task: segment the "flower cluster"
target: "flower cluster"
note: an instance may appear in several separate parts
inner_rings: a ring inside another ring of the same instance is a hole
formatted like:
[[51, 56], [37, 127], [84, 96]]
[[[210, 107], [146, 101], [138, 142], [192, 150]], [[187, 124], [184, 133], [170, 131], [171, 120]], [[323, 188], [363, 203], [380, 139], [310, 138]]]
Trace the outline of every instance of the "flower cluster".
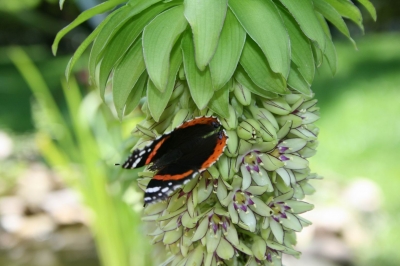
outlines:
[[[309, 226], [310, 222], [300, 216], [301, 213], [311, 210], [314, 206], [301, 200], [306, 196], [313, 193], [314, 189], [308, 181], [319, 177], [315, 174], [310, 173], [308, 158], [316, 153], [318, 129], [313, 123], [319, 118], [315, 100], [301, 94], [293, 93], [273, 99], [260, 98], [251, 101], [242, 97], [251, 93], [234, 93], [230, 92], [229, 117], [219, 118], [229, 138], [225, 152], [216, 163], [188, 183], [165, 201], [151, 204], [145, 207], [143, 220], [150, 224], [148, 234], [153, 237], [153, 243], [161, 243], [165, 248], [165, 260], [163, 265], [216, 265], [229, 262], [233, 265], [281, 265], [282, 253], [298, 256], [301, 254], [293, 249], [296, 239], [295, 233], [301, 231], [304, 226]], [[172, 129], [192, 116], [201, 115], [215, 115], [211, 109], [205, 113], [196, 109], [191, 101], [187, 88], [182, 82], [175, 90], [171, 102], [157, 124], [150, 116], [138, 126], [134, 134], [141, 137], [136, 147], [143, 145], [150, 139]], [[139, 185], [144, 189], [152, 176], [152, 172], [143, 172]], [[146, 104], [142, 109], [147, 113]], [[241, 90], [247, 89], [242, 86]]]

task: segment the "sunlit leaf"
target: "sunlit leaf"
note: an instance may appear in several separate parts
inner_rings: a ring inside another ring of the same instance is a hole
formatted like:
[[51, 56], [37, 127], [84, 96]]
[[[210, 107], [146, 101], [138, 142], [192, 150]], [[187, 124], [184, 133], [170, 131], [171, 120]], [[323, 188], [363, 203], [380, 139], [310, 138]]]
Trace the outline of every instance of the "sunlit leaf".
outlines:
[[219, 90], [215, 92], [208, 105], [209, 108], [221, 117], [224, 118], [228, 118], [229, 116], [229, 91], [233, 84], [232, 85], [232, 80], [230, 80]]
[[98, 5], [83, 12], [73, 21], [68, 25], [58, 32], [53, 43], [52, 47], [52, 51], [54, 55], [57, 53], [58, 45], [61, 39], [70, 31], [82, 23], [94, 16], [105, 12], [110, 10], [116, 6], [117, 5], [124, 2], [124, 0], [120, 0], [116, 1], [110, 1], [104, 2]]
[[328, 62], [328, 64], [330, 67], [333, 76], [334, 75], [336, 74], [337, 66], [337, 60], [336, 51], [333, 42], [328, 38], [330, 37], [326, 36], [327, 40], [327, 45], [325, 50], [324, 55]]
[[184, 14], [191, 27], [194, 41], [196, 64], [201, 71], [205, 70], [217, 48], [218, 42], [222, 27], [223, 26], [227, 10], [227, 0], [185, 0], [184, 5], [185, 7]]
[[[155, 3], [159, 2], [161, 0], [135, 0], [134, 2], [130, 2], [126, 5], [113, 12], [110, 16], [113, 16], [108, 23], [104, 27], [98, 35], [93, 44], [90, 55], [89, 60], [89, 77], [92, 82], [95, 83], [97, 82], [94, 77], [96, 67], [101, 58], [100, 57], [104, 49], [112, 38], [126, 22], [130, 20], [132, 17], [141, 12]], [[151, 8], [156, 8], [159, 6], [167, 5], [165, 4], [160, 4]]]
[[311, 96], [312, 92], [310, 88], [310, 86], [303, 77], [297, 68], [296, 65], [292, 64], [290, 73], [287, 81], [289, 86], [293, 89], [307, 96]]
[[294, 19], [288, 12], [287, 10], [281, 10], [281, 14], [290, 37], [292, 54], [292, 60], [298, 67], [298, 69], [309, 85], [311, 84], [314, 78], [315, 72], [315, 67], [314, 60], [310, 44], [310, 40], [304, 35], [299, 26]]
[[183, 14], [184, 6], [180, 5], [164, 12], [157, 16], [150, 24], [145, 27], [143, 34], [143, 44], [144, 56], [148, 74], [156, 87], [161, 91], [164, 91], [167, 85], [169, 72], [170, 56], [171, 50], [174, 44], [187, 26], [187, 22]]
[[263, 55], [262, 51], [257, 45], [251, 38], [247, 38], [244, 46], [240, 60], [240, 63], [243, 67], [249, 76], [256, 85], [267, 91], [281, 94], [285, 94], [287, 92], [286, 87], [286, 82], [282, 75], [273, 72], [270, 67]]
[[364, 6], [369, 13], [373, 19], [375, 22], [377, 18], [377, 17], [375, 8], [372, 3], [368, 0], [356, 0]]
[[357, 24], [360, 28], [360, 29], [364, 31], [364, 29], [362, 23], [362, 16], [359, 9], [350, 1], [348, 0], [323, 0], [327, 2], [339, 12], [343, 17], [348, 18]]
[[337, 10], [324, 0], [313, 0], [316, 11], [317, 11], [321, 14], [329, 21], [343, 34], [355, 45], [355, 41], [351, 38], [350, 33], [345, 22], [344, 21], [342, 17], [337, 11]]
[[288, 10], [293, 16], [296, 21], [300, 26], [305, 35], [311, 40], [316, 42], [321, 50], [325, 50], [325, 40], [324, 33], [316, 16], [314, 10], [311, 0], [294, 1], [292, 0], [279, 0]]
[[235, 72], [234, 77], [236, 81], [244, 86], [248, 89], [253, 93], [259, 96], [270, 99], [278, 97], [278, 95], [274, 93], [265, 90], [257, 86], [250, 78], [245, 71], [241, 66], [238, 66], [237, 70]]
[[268, 60], [268, 63], [273, 72], [282, 74], [286, 79], [290, 69], [290, 50], [289, 37], [276, 7], [271, 0], [252, 0], [250, 5], [247, 1], [239, 0], [229, 0], [229, 6], [250, 37], [258, 44]]
[[147, 9], [140, 13], [139, 15], [135, 16], [121, 27], [115, 35], [113, 36], [104, 49], [101, 58], [101, 62], [99, 75], [98, 79], [99, 83], [100, 94], [103, 98], [106, 83], [110, 74], [112, 69], [117, 63], [124, 55], [129, 48], [140, 35], [144, 27], [157, 15], [166, 8], [169, 6], [167, 5], [158, 5]]
[[227, 14], [225, 21], [221, 34], [217, 49], [209, 65], [211, 73], [212, 81], [215, 90], [220, 89], [232, 76], [236, 68], [245, 42], [246, 34], [243, 28], [232, 13], [229, 8]]
[[147, 96], [148, 106], [151, 114], [154, 120], [158, 122], [160, 117], [167, 105], [170, 99], [175, 86], [175, 82], [177, 74], [182, 63], [182, 52], [178, 43], [171, 52], [170, 64], [170, 68], [168, 80], [168, 83], [164, 92], [160, 92], [155, 86], [151, 80], [148, 81], [147, 92]]
[[130, 113], [138, 106], [141, 99], [145, 90], [146, 90], [146, 87], [148, 76], [147, 72], [144, 71], [134, 86], [129, 95], [126, 101], [126, 105], [124, 111], [124, 115], [128, 115]]
[[134, 86], [145, 69], [145, 67], [142, 50], [141, 39], [139, 39], [129, 50], [116, 68], [114, 74], [112, 81], [113, 94], [113, 98], [117, 113], [119, 118], [122, 118], [123, 111], [128, 97], [134, 87]]
[[194, 102], [200, 110], [204, 109], [214, 93], [212, 84], [210, 71], [208, 67], [203, 71], [201, 71], [197, 68], [195, 60], [193, 39], [191, 38], [190, 34], [185, 34], [182, 40], [182, 46], [184, 67], [187, 81], [188, 83], [190, 92]]

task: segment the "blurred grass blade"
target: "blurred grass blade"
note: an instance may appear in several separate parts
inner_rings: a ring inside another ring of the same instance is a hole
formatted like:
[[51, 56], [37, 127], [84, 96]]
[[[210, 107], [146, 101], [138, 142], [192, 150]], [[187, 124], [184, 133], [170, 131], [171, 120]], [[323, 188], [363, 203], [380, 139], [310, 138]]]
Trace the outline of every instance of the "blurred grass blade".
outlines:
[[280, 94], [286, 94], [286, 82], [282, 75], [273, 72], [270, 67], [266, 60], [263, 56], [261, 49], [257, 45], [251, 38], [247, 38], [242, 52], [242, 55], [240, 59], [240, 63], [246, 71], [254, 83], [258, 86], [267, 91], [268, 91]]
[[260, 47], [266, 57], [273, 72], [282, 74], [286, 78], [288, 77], [290, 66], [290, 50], [289, 37], [276, 7], [271, 0], [252, 0], [251, 4], [245, 1], [239, 0], [230, 0], [229, 5], [231, 9], [248, 34]]
[[206, 66], [208, 65], [216, 50], [219, 38], [224, 22], [227, 10], [228, 0], [185, 0], [184, 3], [185, 8], [184, 10], [184, 14], [191, 27], [193, 35], [195, 51], [195, 56], [197, 67], [202, 71], [204, 71]]
[[145, 62], [150, 79], [152, 80], [154, 84], [161, 92], [165, 91], [167, 85], [170, 68], [170, 56], [171, 50], [178, 38], [187, 26], [187, 22], [183, 14], [183, 5], [174, 7], [158, 15], [150, 24], [145, 27], [143, 34], [143, 49]]
[[170, 69], [169, 73], [168, 82], [165, 92], [160, 92], [150, 80], [148, 81], [147, 92], [147, 96], [148, 106], [151, 114], [155, 121], [158, 122], [170, 99], [175, 86], [175, 82], [177, 74], [182, 63], [182, 52], [178, 43], [173, 49], [171, 53], [170, 65]]
[[51, 94], [49, 89], [42, 76], [36, 67], [25, 52], [20, 47], [13, 47], [8, 50], [8, 55], [32, 91], [42, 108], [46, 110], [49, 119], [51, 123], [59, 128], [61, 126], [64, 130], [55, 132], [52, 129], [51, 125], [49, 125], [52, 137], [60, 140], [65, 151], [71, 152], [70, 156], [77, 156], [71, 148], [75, 146], [73, 138], [71, 134], [67, 129], [67, 124]]
[[108, 1], [100, 4], [83, 12], [73, 21], [68, 25], [58, 32], [53, 43], [52, 47], [52, 51], [54, 55], [57, 53], [58, 45], [61, 39], [70, 31], [82, 23], [96, 15], [103, 13], [110, 10], [119, 4], [123, 3], [125, 1], [123, 0], [115, 0], [113, 1]]
[[241, 66], [238, 66], [238, 67], [235, 73], [234, 77], [237, 82], [244, 86], [248, 89], [253, 93], [259, 96], [270, 99], [271, 98], [277, 98], [278, 96], [277, 94], [267, 91], [257, 86], [250, 78], [245, 71]]
[[210, 109], [223, 118], [228, 118], [229, 116], [229, 92], [231, 88], [233, 85], [233, 81], [229, 80], [222, 88], [215, 92], [208, 105]]
[[291, 70], [287, 81], [289, 86], [293, 89], [307, 96], [311, 96], [312, 94], [312, 90], [311, 92], [310, 86], [305, 80], [301, 74], [298, 70], [296, 66], [292, 62]]
[[372, 3], [368, 0], [357, 0], [358, 2], [364, 6], [371, 16], [372, 17], [375, 22], [377, 18], [376, 10]]
[[327, 2], [339, 12], [342, 16], [351, 20], [357, 24], [362, 31], [364, 31], [364, 28], [362, 22], [362, 16], [359, 9], [350, 1], [348, 0], [323, 0]]
[[312, 84], [314, 77], [315, 73], [315, 69], [314, 60], [311, 48], [309, 39], [304, 35], [299, 26], [292, 16], [289, 14], [287, 10], [282, 10], [281, 14], [290, 37], [291, 45], [292, 56], [292, 60], [298, 67], [298, 69], [307, 82], [308, 84]]
[[314, 10], [311, 0], [294, 1], [290, 0], [279, 0], [287, 9], [291, 13], [293, 17], [299, 25], [301, 29], [308, 38], [316, 42], [321, 50], [325, 51], [325, 40], [324, 33], [316, 16]]
[[129, 50], [121, 61], [116, 67], [114, 75], [112, 79], [113, 98], [118, 117], [122, 120], [124, 108], [128, 97], [135, 85], [138, 80], [144, 71], [145, 67], [143, 55], [142, 50], [142, 43], [140, 38]]
[[190, 93], [193, 99], [197, 106], [200, 110], [204, 109], [209, 101], [212, 97], [214, 92], [211, 79], [211, 75], [208, 67], [203, 71], [199, 70], [196, 65], [194, 51], [194, 46], [192, 37], [187, 32], [184, 36], [182, 40], [182, 45], [184, 68], [189, 87]]
[[356, 45], [353, 39], [351, 38], [350, 33], [345, 22], [344, 21], [342, 17], [337, 11], [337, 10], [324, 0], [313, 0], [316, 11], [323, 15], [326, 19], [332, 23], [337, 29], [351, 41], [356, 48]]
[[246, 34], [243, 28], [237, 20], [229, 8], [228, 10], [225, 21], [221, 34], [217, 49], [211, 61], [210, 62], [209, 67], [211, 72], [212, 82], [215, 90], [218, 90], [228, 82], [232, 76], [237, 66], [244, 44], [246, 38]]
[[63, 8], [63, 7], [65, 0], [59, 0], [59, 5], [61, 11]]
[[148, 76], [147, 72], [145, 71], [144, 71], [134, 86], [129, 95], [126, 102], [126, 106], [124, 110], [124, 115], [128, 115], [130, 113], [138, 106], [140, 101], [143, 96], [144, 92], [145, 93]]
[[129, 48], [140, 35], [147, 24], [156, 16], [165, 9], [172, 4], [165, 4], [163, 5], [157, 5], [152, 8], [143, 11], [123, 25], [113, 37], [111, 37], [107, 45], [103, 50], [102, 56], [97, 58], [97, 62], [101, 61], [99, 76], [96, 80], [99, 80], [100, 95], [104, 96], [105, 87], [109, 76], [113, 68], [117, 63], [119, 59], [120, 61]]

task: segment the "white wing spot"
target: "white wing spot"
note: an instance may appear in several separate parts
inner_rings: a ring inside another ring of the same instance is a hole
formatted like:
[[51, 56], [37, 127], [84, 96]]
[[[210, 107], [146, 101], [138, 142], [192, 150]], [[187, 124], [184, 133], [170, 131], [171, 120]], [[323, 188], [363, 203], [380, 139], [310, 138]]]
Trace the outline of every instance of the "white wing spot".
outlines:
[[166, 192], [170, 189], [167, 187], [164, 188], [160, 191], [164, 193]]
[[158, 193], [158, 196], [162, 196], [163, 194], [162, 193]]
[[140, 162], [141, 158], [137, 158], [139, 159], [136, 159], [131, 168], [135, 168], [138, 163]]
[[141, 156], [145, 154], [146, 152], [147, 151], [143, 150], [139, 153], [139, 156]]
[[148, 193], [153, 193], [157, 192], [162, 188], [160, 187], [155, 187], [151, 188], [147, 188], [146, 191]]
[[172, 182], [170, 182], [169, 181], [168, 186], [172, 186]]

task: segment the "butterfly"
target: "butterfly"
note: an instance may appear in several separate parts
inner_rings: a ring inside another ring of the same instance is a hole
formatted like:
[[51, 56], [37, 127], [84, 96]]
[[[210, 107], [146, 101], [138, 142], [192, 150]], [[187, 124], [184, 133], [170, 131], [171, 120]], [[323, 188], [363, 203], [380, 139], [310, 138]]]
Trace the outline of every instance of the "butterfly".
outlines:
[[204, 171], [218, 160], [225, 148], [228, 138], [217, 117], [207, 117], [203, 116], [185, 122], [170, 132], [160, 136], [143, 148], [134, 150], [127, 160], [122, 165], [123, 168], [130, 169], [138, 168], [149, 164], [149, 170], [155, 171], [155, 175], [150, 181], [145, 191], [144, 200], [145, 204], [164, 200], [180, 187], [188, 182], [198, 174]]

